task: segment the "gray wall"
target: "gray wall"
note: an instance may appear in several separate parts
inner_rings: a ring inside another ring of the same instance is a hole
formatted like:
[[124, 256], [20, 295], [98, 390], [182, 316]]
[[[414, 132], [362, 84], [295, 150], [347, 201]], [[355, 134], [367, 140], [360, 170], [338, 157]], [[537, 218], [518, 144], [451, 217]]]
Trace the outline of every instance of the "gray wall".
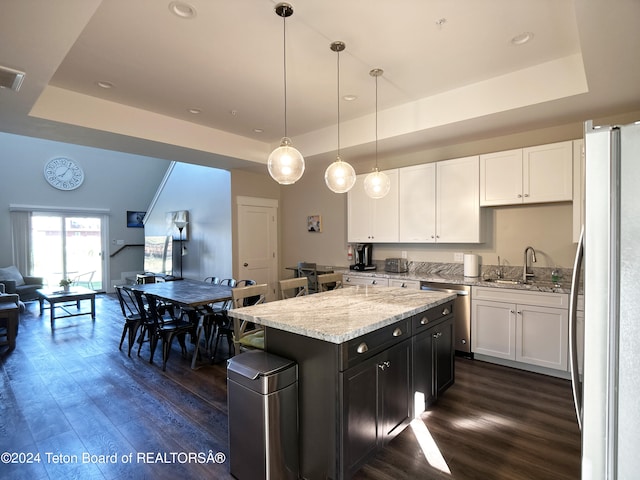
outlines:
[[[144, 239], [144, 228], [126, 228], [126, 211], [146, 211], [170, 162], [158, 159], [15, 135], [0, 133], [0, 267], [13, 264], [9, 208], [10, 204], [71, 208], [92, 208], [109, 209], [109, 255], [117, 250], [116, 240], [123, 240], [125, 244], [142, 244]], [[43, 174], [44, 164], [50, 159], [57, 156], [65, 156], [76, 160], [85, 170], [85, 181], [78, 189], [66, 192], [55, 189], [46, 182]], [[142, 247], [131, 247], [123, 250], [110, 260], [111, 279], [118, 280], [128, 272], [142, 270]]]
[[[210, 276], [225, 278], [233, 277], [232, 272], [231, 186], [231, 177], [230, 172], [214, 168], [183, 163], [175, 163], [158, 191], [155, 201], [145, 220], [145, 231], [147, 235], [166, 235], [168, 228], [173, 230], [177, 238], [178, 232], [174, 225], [167, 225], [167, 212], [188, 210], [188, 223], [186, 230], [189, 239], [183, 242], [187, 252], [182, 258], [183, 277], [200, 280]], [[174, 242], [174, 275], [179, 276], [180, 272], [179, 242]]]

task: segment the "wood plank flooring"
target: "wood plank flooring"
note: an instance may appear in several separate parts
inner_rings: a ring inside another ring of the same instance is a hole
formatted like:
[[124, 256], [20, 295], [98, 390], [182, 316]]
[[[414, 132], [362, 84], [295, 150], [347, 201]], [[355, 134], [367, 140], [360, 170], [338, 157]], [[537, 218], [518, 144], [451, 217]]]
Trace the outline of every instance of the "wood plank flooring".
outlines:
[[[58, 319], [52, 331], [47, 311], [41, 318], [37, 303], [29, 303], [22, 317], [15, 351], [0, 350], [0, 452], [23, 454], [13, 463], [0, 462], [0, 479], [140, 479], [145, 478], [230, 479], [228, 460], [217, 463], [208, 455], [220, 452], [228, 456], [225, 362], [190, 370], [190, 359], [182, 359], [176, 341], [166, 372], [162, 372], [159, 350], [153, 365], [148, 363], [148, 345], [142, 346], [142, 357], [117, 350], [123, 325], [117, 301], [113, 295], [97, 295], [95, 323], [87, 316]], [[435, 405], [356, 474], [356, 479], [579, 479], [580, 437], [572, 409], [570, 384], [566, 381], [471, 360], [456, 358], [456, 382]], [[439, 469], [428, 462], [419, 441], [429, 437], [429, 432], [444, 461]], [[200, 454], [210, 462], [193, 461], [188, 454]], [[39, 462], [26, 463], [28, 455], [40, 453]]]

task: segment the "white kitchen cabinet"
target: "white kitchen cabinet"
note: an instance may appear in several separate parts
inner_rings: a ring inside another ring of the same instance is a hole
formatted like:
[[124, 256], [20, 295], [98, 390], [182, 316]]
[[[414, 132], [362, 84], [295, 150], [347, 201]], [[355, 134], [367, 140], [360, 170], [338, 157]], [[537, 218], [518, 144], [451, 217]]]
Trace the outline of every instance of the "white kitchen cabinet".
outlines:
[[557, 370], [566, 371], [568, 366], [568, 299], [566, 294], [562, 294], [482, 287], [472, 287], [472, 352], [484, 355], [516, 361]]
[[398, 219], [398, 170], [394, 169], [385, 171], [390, 180], [391, 186], [389, 193], [381, 199], [373, 199], [367, 196], [364, 189], [364, 180], [367, 175], [358, 175], [354, 186], [348, 193], [348, 241], [352, 243], [393, 242], [398, 242], [399, 238]]
[[482, 243], [481, 232], [479, 195], [479, 156], [472, 156], [463, 158], [437, 162], [436, 167], [436, 237], [435, 241], [439, 243]]
[[368, 275], [363, 275], [345, 274], [343, 277], [343, 286], [367, 285], [370, 286], [389, 286], [389, 281], [387, 278], [375, 277]]
[[573, 141], [573, 233], [573, 242], [578, 243], [581, 229], [584, 224], [585, 202], [584, 189], [585, 181], [585, 156], [584, 143], [583, 139], [578, 139]]
[[387, 284], [391, 287], [396, 287], [414, 289], [420, 289], [420, 281], [416, 280], [407, 280], [393, 279], [389, 279]]
[[488, 154], [480, 156], [480, 205], [484, 206], [569, 201], [573, 200], [573, 141], [565, 141], [556, 143]]
[[436, 235], [436, 163], [431, 163], [397, 169], [399, 173], [399, 241], [406, 243], [430, 243], [435, 241]]

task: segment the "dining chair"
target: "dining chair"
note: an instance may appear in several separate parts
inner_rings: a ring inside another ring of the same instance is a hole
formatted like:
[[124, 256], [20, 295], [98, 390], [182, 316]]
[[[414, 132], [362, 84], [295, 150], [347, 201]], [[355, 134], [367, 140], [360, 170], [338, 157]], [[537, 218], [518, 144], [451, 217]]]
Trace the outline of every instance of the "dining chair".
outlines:
[[308, 283], [307, 277], [297, 277], [295, 278], [280, 280], [279, 283], [281, 298], [282, 299], [292, 298], [309, 294]]
[[[233, 323], [233, 339], [234, 353], [239, 353], [244, 349], [264, 349], [264, 328], [248, 321], [234, 318]], [[234, 309], [257, 305], [265, 302], [268, 289], [268, 284], [259, 284], [255, 285], [242, 287], [237, 287], [232, 290], [232, 300]]]
[[216, 276], [205, 277], [204, 282], [205, 282], [213, 284], [220, 284], [220, 278]]
[[173, 339], [177, 337], [181, 347], [183, 357], [186, 357], [186, 343], [185, 339], [187, 334], [194, 334], [194, 325], [192, 322], [175, 319], [168, 321], [163, 320], [158, 310], [156, 297], [152, 295], [135, 291], [136, 298], [141, 305], [143, 296], [146, 300], [148, 310], [140, 309], [142, 321], [146, 323], [149, 334], [150, 346], [150, 356], [149, 363], [153, 363], [154, 356], [158, 341], [161, 341], [162, 355], [163, 359], [162, 370], [166, 372], [166, 366], [171, 350]]
[[76, 276], [72, 280], [74, 286], [83, 286], [93, 290], [94, 288], [92, 281], [95, 271], [91, 271]]
[[328, 274], [324, 274], [318, 275], [318, 281], [319, 291], [322, 292], [339, 288], [343, 287], [343, 273], [330, 273]]
[[297, 266], [297, 277], [307, 277], [308, 281], [308, 288], [310, 293], [314, 293], [318, 292], [317, 276], [317, 267], [316, 263], [306, 262], [299, 262]]
[[115, 286], [115, 288], [124, 319], [124, 323], [119, 349], [121, 348], [125, 338], [128, 333], [128, 356], [130, 356], [132, 348], [135, 342], [136, 335], [140, 326], [142, 318], [138, 309], [137, 303], [130, 290], [125, 289], [123, 286]]
[[[213, 345], [214, 351], [213, 355], [215, 358], [215, 353], [221, 336], [226, 336], [230, 347], [232, 344], [230, 328], [230, 321], [226, 314], [227, 310], [231, 307], [231, 299], [208, 305], [208, 312], [203, 318], [203, 325], [205, 336], [205, 342], [206, 348], [210, 351]], [[234, 288], [237, 284], [237, 280], [230, 278], [219, 280], [219, 285], [227, 286]]]

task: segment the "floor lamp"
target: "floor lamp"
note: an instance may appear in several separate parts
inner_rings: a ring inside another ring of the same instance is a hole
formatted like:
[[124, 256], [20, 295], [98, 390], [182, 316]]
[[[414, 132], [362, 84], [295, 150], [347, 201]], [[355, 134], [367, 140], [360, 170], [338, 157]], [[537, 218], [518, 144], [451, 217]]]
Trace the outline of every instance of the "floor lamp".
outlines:
[[182, 234], [183, 230], [187, 224], [187, 222], [183, 220], [176, 220], [174, 223], [176, 227], [177, 227], [179, 231], [180, 247], [180, 277], [182, 280], [183, 276], [183, 258], [182, 258], [184, 254], [183, 245], [183, 241]]

